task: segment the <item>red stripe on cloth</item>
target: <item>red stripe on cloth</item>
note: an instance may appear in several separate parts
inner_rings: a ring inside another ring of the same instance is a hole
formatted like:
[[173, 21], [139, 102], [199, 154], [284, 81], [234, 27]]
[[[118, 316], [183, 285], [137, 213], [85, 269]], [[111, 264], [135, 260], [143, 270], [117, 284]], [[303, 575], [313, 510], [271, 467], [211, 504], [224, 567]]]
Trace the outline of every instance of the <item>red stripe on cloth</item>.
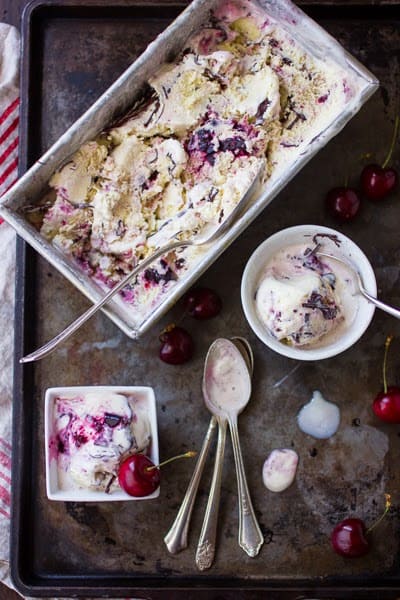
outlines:
[[5, 150], [0, 156], [0, 165], [4, 162], [11, 153], [17, 148], [19, 141], [19, 137], [17, 136], [13, 141]]
[[4, 480], [10, 487], [11, 484], [11, 478], [7, 475], [3, 473], [0, 472], [0, 478]]
[[8, 166], [0, 176], [0, 185], [4, 182], [13, 170], [17, 168], [18, 164], [18, 160], [16, 157]]
[[1, 445], [6, 448], [6, 449], [11, 451], [12, 447], [10, 443], [5, 439], [1, 437], [0, 438], [0, 445]]
[[[4, 190], [3, 194], [0, 194], [0, 196], [6, 193], [16, 182], [18, 178], [16, 177], [8, 187]], [[1, 443], [1, 439], [0, 441]]]
[[[12, 181], [11, 184], [8, 185], [4, 191], [1, 191], [1, 185], [0, 188], [0, 197], [8, 191], [16, 182], [18, 178], [19, 177], [15, 177]], [[0, 445], [3, 444], [3, 446], [10, 450], [11, 450], [11, 446], [4, 440], [0, 438]], [[4, 221], [4, 220], [1, 216], [0, 219], [0, 227]]]
[[11, 460], [10, 456], [9, 456], [2, 451], [0, 449], [0, 465], [4, 466], [5, 467], [10, 468], [11, 464]]
[[5, 506], [10, 506], [10, 495], [9, 490], [8, 490], [1, 485], [0, 486], [0, 500], [1, 500], [7, 505]]
[[16, 117], [9, 126], [3, 133], [0, 137], [0, 144], [2, 144], [17, 127], [19, 122], [19, 117]]
[[0, 126], [7, 118], [15, 109], [19, 104], [19, 97], [17, 97], [3, 112], [0, 116]]
[[6, 511], [0, 507], [0, 514], [1, 514], [7, 518], [10, 519], [10, 514]]

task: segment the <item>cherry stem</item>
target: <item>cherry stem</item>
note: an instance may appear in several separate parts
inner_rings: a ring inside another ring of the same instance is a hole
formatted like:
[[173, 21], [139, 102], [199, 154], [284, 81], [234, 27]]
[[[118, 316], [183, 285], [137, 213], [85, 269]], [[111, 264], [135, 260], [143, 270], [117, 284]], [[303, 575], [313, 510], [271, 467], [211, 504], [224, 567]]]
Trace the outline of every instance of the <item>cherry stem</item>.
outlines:
[[392, 155], [397, 139], [398, 132], [399, 126], [399, 117], [397, 114], [395, 121], [394, 129], [392, 139], [391, 145], [387, 156], [383, 164], [382, 163], [382, 168], [385, 169], [389, 163], [391, 159]]
[[195, 451], [188, 451], [186, 453], [172, 457], [164, 461], [157, 465], [155, 465], [149, 466], [145, 468], [145, 471], [149, 471], [160, 468], [160, 467], [165, 465], [177, 459], [184, 458], [191, 458], [195, 456], [196, 456], [197, 452]]
[[387, 360], [388, 350], [391, 343], [393, 339], [393, 335], [389, 335], [386, 339], [385, 344], [385, 348], [383, 364], [383, 374], [384, 394], [388, 393], [387, 392], [387, 385], [386, 370]]
[[391, 498], [390, 494], [385, 493], [385, 507], [384, 511], [380, 517], [368, 528], [366, 532], [367, 534], [371, 532], [384, 518], [388, 512], [390, 508], [391, 504]]

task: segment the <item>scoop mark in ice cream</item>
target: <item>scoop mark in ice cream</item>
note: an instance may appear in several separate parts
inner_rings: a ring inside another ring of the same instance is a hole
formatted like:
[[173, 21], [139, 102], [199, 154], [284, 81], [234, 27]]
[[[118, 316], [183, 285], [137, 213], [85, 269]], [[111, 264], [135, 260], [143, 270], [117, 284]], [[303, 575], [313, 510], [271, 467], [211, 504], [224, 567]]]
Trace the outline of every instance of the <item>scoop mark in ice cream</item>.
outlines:
[[[262, 163], [266, 164], [265, 179], [277, 176], [298, 158], [312, 140], [331, 123], [356, 90], [356, 83], [345, 79], [339, 65], [313, 58], [263, 9], [249, 0], [217, 3], [208, 23], [189, 38], [175, 63], [165, 64], [149, 79], [143, 98], [115, 123], [105, 129], [96, 139], [86, 142], [74, 155], [71, 160], [54, 174], [49, 183], [55, 199], [49, 208], [47, 197], [42, 204], [43, 215], [41, 234], [102, 286], [111, 288], [136, 265], [177, 233], [184, 239], [197, 235], [207, 224], [215, 225], [227, 217], [248, 188]], [[158, 277], [156, 266], [137, 277], [128, 290], [120, 293], [125, 305], [133, 305], [132, 318], [139, 324], [161, 303], [172, 286], [187, 275], [206, 250], [198, 248], [183, 248], [165, 256], [167, 277]]]

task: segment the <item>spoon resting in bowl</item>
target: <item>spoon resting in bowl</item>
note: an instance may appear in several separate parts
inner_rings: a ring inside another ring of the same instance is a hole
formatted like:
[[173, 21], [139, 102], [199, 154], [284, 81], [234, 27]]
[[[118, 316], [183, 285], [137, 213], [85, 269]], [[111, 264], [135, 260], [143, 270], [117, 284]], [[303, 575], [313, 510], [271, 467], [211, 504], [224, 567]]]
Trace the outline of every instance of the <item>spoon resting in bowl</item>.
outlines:
[[319, 257], [328, 258], [336, 261], [348, 267], [355, 275], [358, 288], [361, 295], [378, 308], [391, 315], [399, 319], [400, 319], [400, 310], [385, 303], [376, 298], [367, 292], [360, 274], [358, 270], [349, 260], [345, 260], [334, 255], [318, 251], [314, 252], [314, 254]]

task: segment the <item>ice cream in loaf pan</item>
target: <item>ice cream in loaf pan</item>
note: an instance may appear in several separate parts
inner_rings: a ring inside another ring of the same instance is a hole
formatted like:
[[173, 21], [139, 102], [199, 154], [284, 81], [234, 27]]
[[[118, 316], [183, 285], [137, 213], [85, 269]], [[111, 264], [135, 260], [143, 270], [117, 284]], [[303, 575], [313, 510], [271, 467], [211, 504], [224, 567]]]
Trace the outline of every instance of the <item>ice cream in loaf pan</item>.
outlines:
[[[142, 259], [178, 232], [182, 240], [197, 234], [206, 223], [218, 223], [226, 217], [247, 189], [262, 160], [266, 161], [265, 180], [272, 180], [290, 166], [314, 137], [332, 122], [332, 114], [338, 114], [357, 91], [357, 84], [335, 64], [313, 58], [258, 5], [248, 2], [223, 2], [214, 10], [209, 22], [189, 39], [176, 63], [163, 65], [149, 81], [147, 95], [120, 121], [102, 132], [96, 139], [86, 143], [50, 181], [55, 201], [44, 215], [40, 233], [79, 265], [81, 269], [101, 285], [111, 288]], [[195, 266], [203, 254], [203, 249], [184, 248], [170, 253], [139, 275], [121, 294], [127, 306], [131, 305], [138, 325], [161, 303], [172, 286]]]

